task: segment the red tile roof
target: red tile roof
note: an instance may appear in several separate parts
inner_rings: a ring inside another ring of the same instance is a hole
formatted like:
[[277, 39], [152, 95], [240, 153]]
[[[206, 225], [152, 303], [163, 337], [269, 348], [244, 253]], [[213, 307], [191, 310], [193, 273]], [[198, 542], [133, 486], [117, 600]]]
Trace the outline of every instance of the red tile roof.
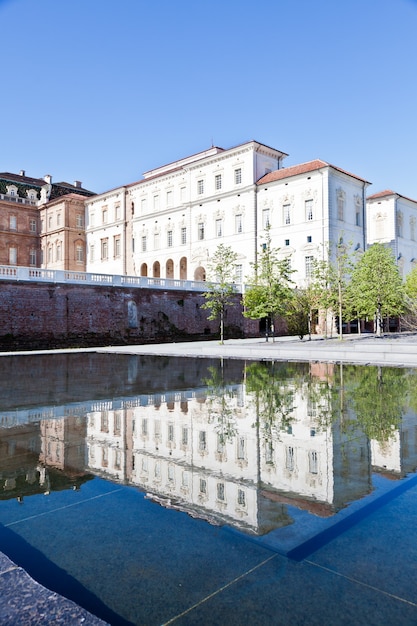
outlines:
[[374, 194], [367, 197], [367, 200], [376, 200], [385, 197], [392, 196], [396, 196], [412, 202], [416, 203], [417, 201], [408, 197], [402, 195], [398, 193], [391, 190], [383, 190], [385, 191], [378, 192]]
[[337, 171], [365, 182], [369, 182], [364, 179], [319, 159], [316, 159], [308, 162], [276, 170], [267, 174], [257, 181], [258, 185], [271, 183], [272, 182], [318, 170], [324, 168], [331, 168]]

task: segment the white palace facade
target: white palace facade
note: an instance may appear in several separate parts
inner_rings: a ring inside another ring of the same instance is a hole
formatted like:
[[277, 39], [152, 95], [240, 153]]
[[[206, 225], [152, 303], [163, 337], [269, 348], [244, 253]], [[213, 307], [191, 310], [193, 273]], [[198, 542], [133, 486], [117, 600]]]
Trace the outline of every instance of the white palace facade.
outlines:
[[283, 167], [285, 153], [255, 141], [250, 141], [227, 150], [216, 147], [146, 172], [141, 180], [86, 199], [87, 272], [191, 280], [206, 280], [210, 259], [221, 242], [237, 253], [236, 282], [243, 283], [252, 273], [252, 266], [265, 239], [266, 227], [269, 225], [273, 248], [279, 248], [281, 256], [290, 258], [294, 281], [300, 286], [304, 285], [311, 271], [313, 258], [325, 256], [328, 245], [342, 240], [354, 250], [365, 250], [366, 244], [366, 180], [320, 160], [316, 160], [287, 168]]

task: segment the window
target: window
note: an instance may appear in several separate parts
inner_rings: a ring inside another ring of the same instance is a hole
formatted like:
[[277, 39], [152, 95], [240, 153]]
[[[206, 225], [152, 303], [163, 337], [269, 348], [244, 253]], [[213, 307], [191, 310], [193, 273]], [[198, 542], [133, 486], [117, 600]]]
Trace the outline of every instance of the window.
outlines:
[[94, 226], [95, 218], [95, 213], [92, 211], [90, 211], [90, 226], [92, 227]]
[[53, 217], [49, 216], [48, 221], [48, 228], [52, 228], [52, 218]]
[[34, 219], [30, 219], [29, 226], [30, 232], [36, 232], [37, 230], [36, 224], [36, 220]]
[[205, 479], [200, 478], [200, 493], [205, 494], [207, 490], [207, 483]]
[[105, 224], [107, 223], [108, 219], [108, 213], [107, 208], [106, 208], [102, 210], [102, 223]]
[[311, 278], [313, 274], [313, 265], [314, 257], [312, 256], [306, 256], [305, 259], [305, 272], [306, 278]]
[[141, 250], [142, 252], [146, 252], [147, 248], [147, 238], [145, 235], [141, 237]]
[[57, 215], [57, 226], [60, 226], [61, 224], [61, 215], [59, 212]]
[[101, 260], [107, 260], [108, 258], [108, 238], [106, 238], [101, 240]]
[[242, 180], [242, 172], [241, 168], [238, 168], [234, 170], [234, 180], [236, 185], [241, 184]]
[[215, 225], [216, 231], [216, 237], [221, 237], [222, 235], [222, 220], [220, 219], [216, 219]]
[[294, 448], [291, 446], [287, 446], [286, 449], [286, 469], [290, 471], [294, 471]]
[[204, 240], [204, 223], [202, 222], [201, 221], [198, 225], [198, 240]]
[[158, 250], [160, 247], [160, 234], [158, 233], [154, 233], [154, 250]]
[[182, 430], [182, 444], [183, 446], [187, 446], [188, 444], [188, 429], [187, 427], [183, 427]]
[[318, 472], [318, 453], [315, 451], [310, 451], [309, 454], [309, 472], [313, 474], [317, 474]]
[[76, 227], [79, 228], [83, 228], [84, 224], [84, 216], [81, 214], [76, 214]]
[[183, 204], [186, 200], [186, 186], [185, 188], [184, 186], [180, 188], [180, 200]]
[[285, 241], [285, 246], [289, 246], [290, 245], [290, 241], [291, 240], [287, 239]]
[[338, 219], [340, 220], [344, 220], [345, 195], [345, 193], [342, 189], [338, 189], [337, 192], [337, 205]]
[[225, 487], [224, 483], [218, 483], [217, 486], [217, 499], [220, 501], [224, 501], [225, 499]]
[[305, 217], [306, 221], [312, 221], [313, 219], [313, 200], [311, 199], [309, 199], [305, 201]]
[[95, 252], [95, 247], [94, 245], [90, 245], [90, 262], [94, 262]]
[[285, 225], [289, 225], [291, 222], [291, 205], [288, 203], [283, 205], [283, 220]]
[[307, 236], [307, 243], [311, 243], [312, 241], [312, 236]]
[[397, 236], [399, 237], [403, 237], [403, 213], [400, 211], [398, 211], [397, 216], [396, 223], [397, 221]]
[[173, 442], [174, 440], [174, 425], [171, 423], [169, 423], [168, 426], [168, 442]]
[[199, 434], [199, 450], [201, 451], [205, 451], [206, 449], [207, 444], [206, 441], [206, 431], [200, 431]]
[[9, 224], [10, 230], [17, 230], [17, 217], [13, 215], [11, 215], [9, 220]]
[[197, 192], [200, 196], [201, 195], [204, 193], [204, 181], [205, 180], [201, 179], [197, 181]]
[[158, 211], [159, 209], [159, 195], [155, 195], [153, 198], [153, 205], [154, 211]]
[[215, 189], [216, 191], [221, 190], [222, 186], [222, 176], [221, 174], [217, 174], [216, 176], [215, 174]]
[[270, 210], [269, 208], [265, 208], [262, 212], [262, 220], [263, 228], [265, 229], [269, 227], [270, 225]]
[[142, 214], [146, 213], [147, 207], [147, 200], [146, 198], [142, 198], [141, 201], [141, 212]]
[[239, 506], [245, 507], [246, 505], [245, 491], [241, 489], [238, 489], [237, 502]]
[[245, 459], [246, 453], [246, 441], [244, 437], [238, 437], [237, 446], [237, 457], [240, 461], [241, 460]]
[[237, 264], [236, 266], [235, 264], [235, 282], [239, 284], [243, 282], [243, 267], [241, 264]]
[[48, 263], [51, 263], [52, 261], [52, 246], [49, 246], [48, 249]]
[[76, 262], [79, 263], [83, 263], [84, 261], [84, 249], [82, 245], [77, 245], [76, 248]]
[[168, 230], [167, 233], [167, 245], [168, 247], [172, 247], [173, 243], [173, 232], [172, 230]]
[[56, 260], [57, 262], [61, 261], [62, 255], [62, 247], [60, 242], [57, 242], [56, 247]]
[[167, 191], [166, 196], [166, 201], [167, 207], [172, 207], [173, 205], [173, 192], [171, 191]]
[[416, 235], [416, 219], [415, 217], [411, 217], [410, 220], [410, 239], [414, 241], [415, 241]]
[[236, 214], [235, 217], [235, 233], [238, 234], [243, 232], [243, 223], [242, 214]]
[[31, 266], [36, 266], [36, 250], [32, 250], [34, 249], [30, 250], [29, 261]]
[[115, 236], [114, 239], [114, 256], [115, 258], [119, 258], [121, 255], [121, 241], [120, 236]]
[[187, 243], [187, 231], [186, 227], [182, 227], [181, 230], [181, 244], [184, 245]]

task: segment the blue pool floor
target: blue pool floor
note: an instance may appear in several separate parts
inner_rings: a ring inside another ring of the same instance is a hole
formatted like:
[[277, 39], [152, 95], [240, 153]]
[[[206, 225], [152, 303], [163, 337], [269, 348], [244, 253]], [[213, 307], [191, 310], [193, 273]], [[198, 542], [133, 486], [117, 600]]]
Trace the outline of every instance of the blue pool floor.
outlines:
[[[11, 500], [1, 507], [0, 549], [44, 586], [73, 600], [98, 617], [111, 624], [176, 625], [207, 625], [352, 624], [356, 625], [417, 624], [417, 529], [417, 487], [414, 483], [348, 526], [300, 560], [294, 560], [275, 550], [272, 544], [265, 544], [224, 527], [216, 527], [182, 513], [163, 508], [146, 499], [137, 490], [93, 479], [76, 492], [68, 491], [28, 498], [23, 505]], [[99, 624], [94, 617], [73, 613], [68, 622], [57, 611], [57, 595], [46, 590], [32, 595], [27, 586], [16, 583], [16, 570], [10, 570], [9, 561], [0, 559], [0, 624]]]

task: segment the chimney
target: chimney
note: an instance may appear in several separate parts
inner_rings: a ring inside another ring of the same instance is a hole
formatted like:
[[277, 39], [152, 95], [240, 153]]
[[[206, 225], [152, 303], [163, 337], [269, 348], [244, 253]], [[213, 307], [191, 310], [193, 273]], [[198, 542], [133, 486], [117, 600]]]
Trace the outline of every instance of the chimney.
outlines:
[[74, 187], [78, 188], [82, 188], [82, 183], [83, 182], [76, 180], [74, 182]]
[[44, 179], [47, 184], [51, 184], [52, 182], [52, 176], [48, 174], [44, 176]]
[[20, 176], [24, 177], [25, 175], [25, 170], [21, 169], [23, 170], [20, 170]]

